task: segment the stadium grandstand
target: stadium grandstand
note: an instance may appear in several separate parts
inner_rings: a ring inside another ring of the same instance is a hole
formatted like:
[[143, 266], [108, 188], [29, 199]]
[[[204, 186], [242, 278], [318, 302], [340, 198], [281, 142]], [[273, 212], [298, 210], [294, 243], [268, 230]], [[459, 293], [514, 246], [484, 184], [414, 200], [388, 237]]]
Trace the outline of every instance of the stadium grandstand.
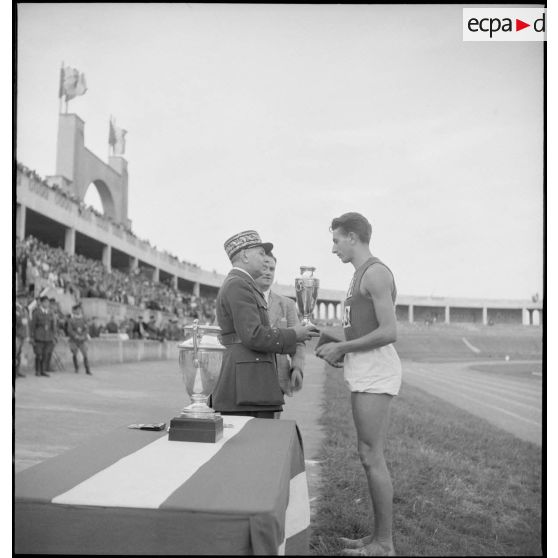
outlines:
[[[102, 332], [109, 321], [116, 322], [119, 332], [137, 336], [138, 323], [151, 321], [157, 325], [157, 336], [168, 335], [168, 324], [173, 322], [176, 336], [181, 326], [195, 319], [210, 323], [215, 319], [215, 299], [224, 276], [154, 247], [150, 243], [134, 234], [128, 214], [128, 183], [127, 160], [122, 156], [110, 156], [107, 164], [84, 146], [84, 122], [75, 114], [60, 113], [55, 176], [42, 177], [18, 161], [16, 165], [16, 234], [15, 259], [16, 287], [18, 291], [25, 290], [32, 299], [47, 291], [56, 301], [61, 315], [67, 315], [73, 304], [80, 300], [86, 317], [95, 320]], [[395, 312], [399, 322], [430, 326], [437, 324], [472, 324], [486, 326], [502, 324], [541, 325], [543, 305], [540, 300], [496, 300], [406, 296], [399, 295]], [[321, 289], [313, 318], [335, 325], [340, 321], [345, 291]], [[86, 192], [92, 185], [97, 189], [103, 206], [103, 213], [84, 203]], [[276, 285], [275, 290], [286, 296], [295, 297], [293, 285]]]

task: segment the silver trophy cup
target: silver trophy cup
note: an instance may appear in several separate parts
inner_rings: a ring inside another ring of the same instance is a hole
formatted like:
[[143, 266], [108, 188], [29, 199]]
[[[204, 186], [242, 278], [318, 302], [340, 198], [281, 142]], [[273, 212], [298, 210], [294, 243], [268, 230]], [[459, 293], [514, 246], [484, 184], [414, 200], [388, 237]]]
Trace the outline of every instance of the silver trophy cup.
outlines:
[[301, 266], [300, 268], [301, 276], [295, 279], [295, 284], [296, 300], [299, 311], [303, 317], [301, 324], [306, 325], [312, 322], [310, 319], [313, 313], [317, 301], [319, 284], [319, 279], [313, 275], [316, 268], [308, 266]]
[[170, 440], [214, 442], [222, 437], [223, 422], [220, 414], [215, 412], [208, 404], [208, 400], [216, 385], [220, 374], [223, 353], [225, 349], [218, 339], [221, 329], [217, 326], [199, 324], [198, 320], [194, 320], [193, 324], [184, 327], [185, 334], [191, 332], [191, 337], [185, 341], [179, 344], [179, 365], [191, 403], [184, 408], [179, 416], [171, 420], [169, 435]]

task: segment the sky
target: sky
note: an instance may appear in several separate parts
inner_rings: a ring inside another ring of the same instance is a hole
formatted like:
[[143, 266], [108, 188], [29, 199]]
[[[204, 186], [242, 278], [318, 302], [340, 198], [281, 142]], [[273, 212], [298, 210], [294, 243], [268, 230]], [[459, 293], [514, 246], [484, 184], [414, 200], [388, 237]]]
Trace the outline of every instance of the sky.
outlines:
[[129, 165], [129, 214], [134, 232], [158, 248], [223, 274], [230, 268], [222, 243], [240, 230], [257, 229], [263, 240], [275, 243], [278, 282], [292, 285], [301, 265], [314, 265], [323, 288], [345, 290], [354, 270], [331, 253], [330, 221], [348, 210], [363, 213], [373, 225], [371, 250], [394, 271], [399, 294], [410, 295], [525, 299], [543, 291], [543, 44], [535, 42], [463, 42], [461, 5], [26, 4], [18, 5], [17, 76], [17, 159], [43, 176], [55, 174], [59, 71], [62, 62], [85, 73], [89, 91], [69, 103], [69, 109], [85, 121], [85, 146], [107, 161], [109, 116], [128, 131], [125, 157]]

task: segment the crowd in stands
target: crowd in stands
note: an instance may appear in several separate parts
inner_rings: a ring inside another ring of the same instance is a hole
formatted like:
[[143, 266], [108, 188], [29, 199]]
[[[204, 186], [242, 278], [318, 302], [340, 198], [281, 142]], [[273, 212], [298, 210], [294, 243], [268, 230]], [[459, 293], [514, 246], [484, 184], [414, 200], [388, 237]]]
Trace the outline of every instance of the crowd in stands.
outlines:
[[[151, 280], [149, 271], [137, 269], [123, 271], [116, 269], [110, 271], [99, 261], [90, 259], [78, 254], [69, 254], [61, 248], [48, 245], [29, 235], [25, 240], [16, 239], [16, 268], [19, 286], [35, 297], [45, 287], [53, 287], [71, 295], [76, 303], [84, 298], [93, 297], [138, 307], [145, 312], [145, 323], [149, 325], [149, 310], [157, 310], [173, 315], [182, 323], [186, 318], [199, 319], [206, 323], [212, 323], [215, 318], [215, 298], [199, 297], [179, 291], [167, 284]], [[119, 331], [123, 324], [118, 324]], [[135, 324], [136, 329], [142, 329]]]
[[[26, 176], [39, 183], [43, 186], [53, 191], [58, 193], [77, 205], [80, 213], [87, 211], [107, 221], [126, 232], [135, 238], [155, 249], [157, 248], [151, 245], [148, 239], [140, 239], [130, 228], [126, 227], [121, 223], [116, 221], [108, 215], [102, 214], [92, 206], [87, 205], [72, 192], [61, 187], [53, 181], [48, 181], [39, 176], [35, 170], [30, 169], [17, 161], [17, 169]], [[200, 269], [200, 265], [187, 261], [181, 260], [176, 256], [164, 250], [163, 252], [170, 258], [178, 263], [186, 264], [190, 267]]]

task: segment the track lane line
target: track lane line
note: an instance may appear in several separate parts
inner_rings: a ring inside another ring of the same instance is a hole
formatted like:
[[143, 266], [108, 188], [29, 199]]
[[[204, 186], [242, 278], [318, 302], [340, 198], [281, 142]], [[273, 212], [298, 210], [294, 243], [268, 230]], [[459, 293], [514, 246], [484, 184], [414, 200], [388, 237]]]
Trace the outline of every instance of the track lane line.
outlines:
[[496, 391], [496, 393], [508, 392], [509, 394], [526, 400], [530, 400], [538, 402], [542, 399], [542, 391], [533, 391], [526, 392], [521, 390], [517, 390], [515, 387], [500, 383], [487, 383], [477, 379], [465, 375], [453, 374], [449, 374], [442, 372], [432, 371], [429, 369], [420, 369], [420, 371], [405, 371], [408, 373], [438, 378], [444, 380], [451, 380], [462, 385], [472, 385], [486, 389], [490, 391]]
[[[535, 406], [523, 403], [494, 394], [488, 394], [484, 391], [477, 390], [472, 387], [465, 385], [461, 384], [459, 388], [470, 392], [477, 393], [485, 396], [503, 401], [510, 404], [541, 412], [541, 406]], [[420, 376], [427, 381], [436, 381], [441, 383], [445, 386], [454, 387], [449, 381], [445, 380], [436, 379], [429, 377], [428, 378], [424, 376]], [[456, 392], [456, 395], [460, 395], [460, 392]]]
[[[482, 406], [493, 409], [505, 414], [534, 425], [542, 427], [542, 423], [528, 419], [517, 414], [497, 406], [486, 403], [477, 399], [466, 396], [462, 394], [458, 394], [459, 397], [472, 401]], [[449, 391], [445, 388], [441, 388], [441, 391]], [[456, 393], [451, 392], [453, 396]], [[435, 395], [435, 393], [429, 392]]]
[[512, 390], [519, 395], [521, 393], [523, 397], [540, 399], [542, 391], [542, 386], [531, 386], [510, 382], [505, 379], [498, 381], [492, 381], [488, 379], [483, 375], [471, 374], [464, 370], [437, 370], [433, 368], [417, 368], [407, 367], [404, 369], [405, 373], [423, 374], [428, 373], [437, 377], [445, 378], [452, 377], [466, 380], [489, 387], [508, 390]]

